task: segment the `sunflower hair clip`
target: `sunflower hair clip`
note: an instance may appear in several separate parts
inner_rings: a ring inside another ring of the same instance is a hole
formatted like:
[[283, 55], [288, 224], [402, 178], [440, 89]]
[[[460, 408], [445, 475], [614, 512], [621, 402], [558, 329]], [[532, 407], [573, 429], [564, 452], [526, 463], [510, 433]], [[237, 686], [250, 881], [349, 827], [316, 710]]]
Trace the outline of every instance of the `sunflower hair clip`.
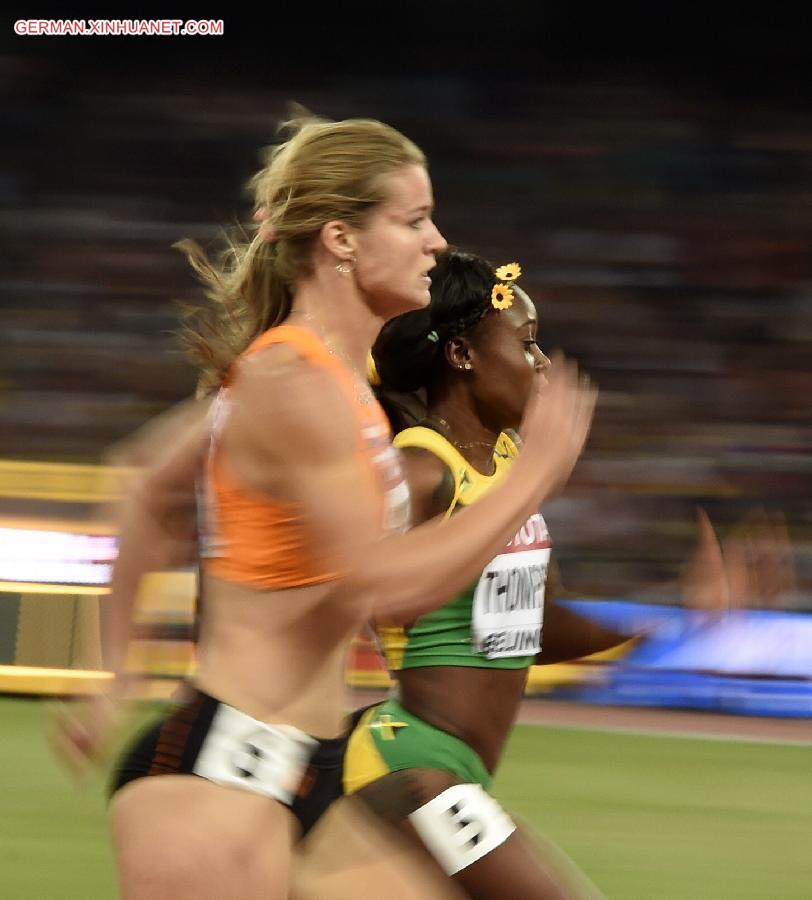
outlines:
[[490, 301], [493, 308], [498, 310], [510, 308], [514, 300], [514, 294], [511, 288], [521, 275], [521, 267], [516, 261], [499, 267], [495, 271], [495, 275], [499, 282], [492, 289]]

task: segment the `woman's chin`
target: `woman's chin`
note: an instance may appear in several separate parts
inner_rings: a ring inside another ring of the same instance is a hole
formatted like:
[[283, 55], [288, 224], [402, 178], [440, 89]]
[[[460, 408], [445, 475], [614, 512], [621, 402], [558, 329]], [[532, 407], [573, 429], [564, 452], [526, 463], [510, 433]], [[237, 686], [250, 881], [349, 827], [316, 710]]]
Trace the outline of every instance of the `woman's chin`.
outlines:
[[431, 295], [429, 289], [423, 289], [416, 291], [413, 300], [413, 304], [411, 308], [416, 309], [421, 309], [427, 307], [431, 301]]
[[373, 308], [373, 312], [385, 321], [406, 313], [427, 307], [432, 299], [429, 291], [419, 289], [408, 294], [400, 295], [396, 297], [390, 297], [386, 304], [380, 304], [377, 309]]

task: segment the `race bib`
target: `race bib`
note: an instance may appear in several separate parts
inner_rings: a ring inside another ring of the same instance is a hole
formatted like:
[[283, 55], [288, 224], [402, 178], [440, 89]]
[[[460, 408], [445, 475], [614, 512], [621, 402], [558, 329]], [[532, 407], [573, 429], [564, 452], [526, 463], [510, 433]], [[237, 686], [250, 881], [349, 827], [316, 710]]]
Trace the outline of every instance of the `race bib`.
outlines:
[[267, 724], [253, 718], [228, 705], [220, 703], [193, 769], [193, 773], [218, 784], [249, 790], [275, 799], [289, 805], [296, 795], [309, 760], [319, 742], [292, 726]]
[[489, 659], [536, 655], [541, 649], [545, 588], [551, 545], [548, 531], [541, 515], [537, 513], [529, 519], [503, 552], [492, 561], [483, 572], [475, 589], [472, 610], [472, 642], [474, 650]]
[[515, 830], [516, 826], [499, 804], [483, 790], [479, 784], [458, 784], [449, 788], [409, 815], [409, 819], [426, 846], [448, 875], [452, 875], [466, 868], [501, 845]]

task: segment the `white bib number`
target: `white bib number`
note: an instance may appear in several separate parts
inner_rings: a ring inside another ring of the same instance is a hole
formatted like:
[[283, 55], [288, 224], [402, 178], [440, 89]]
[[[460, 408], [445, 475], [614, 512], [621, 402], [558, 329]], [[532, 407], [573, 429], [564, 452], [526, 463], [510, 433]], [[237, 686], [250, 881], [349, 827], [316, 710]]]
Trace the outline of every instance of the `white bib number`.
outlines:
[[218, 784], [250, 790], [290, 805], [296, 794], [308, 762], [319, 742], [292, 726], [267, 724], [253, 718], [228, 705], [220, 703], [193, 769], [193, 773]]
[[500, 554], [483, 571], [474, 593], [472, 616], [472, 640], [474, 649], [489, 659], [535, 655], [541, 648], [545, 586], [550, 550], [546, 548]]
[[452, 786], [409, 815], [409, 819], [419, 834], [423, 842], [448, 875], [452, 875], [471, 865], [503, 843], [517, 827], [496, 801], [477, 784], [461, 784]]

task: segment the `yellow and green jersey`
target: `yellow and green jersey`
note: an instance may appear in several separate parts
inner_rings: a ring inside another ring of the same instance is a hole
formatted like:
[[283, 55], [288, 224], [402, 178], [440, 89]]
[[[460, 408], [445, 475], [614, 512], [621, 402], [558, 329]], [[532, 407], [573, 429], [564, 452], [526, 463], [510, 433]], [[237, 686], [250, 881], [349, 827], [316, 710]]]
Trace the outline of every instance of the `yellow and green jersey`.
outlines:
[[[552, 542], [541, 513], [534, 513], [504, 549], [485, 568], [478, 580], [439, 609], [422, 617], [407, 627], [384, 627], [379, 623], [377, 630], [388, 666], [392, 671], [430, 666], [457, 666], [518, 669], [530, 666], [541, 647], [545, 587]], [[494, 449], [495, 472], [485, 476], [471, 466], [454, 446], [437, 432], [425, 427], [412, 427], [398, 434], [394, 443], [398, 448], [417, 447], [431, 452], [444, 462], [454, 477], [454, 496], [446, 515], [450, 515], [456, 508], [470, 505], [503, 480], [519, 452], [515, 443], [506, 433], [501, 433]]]

